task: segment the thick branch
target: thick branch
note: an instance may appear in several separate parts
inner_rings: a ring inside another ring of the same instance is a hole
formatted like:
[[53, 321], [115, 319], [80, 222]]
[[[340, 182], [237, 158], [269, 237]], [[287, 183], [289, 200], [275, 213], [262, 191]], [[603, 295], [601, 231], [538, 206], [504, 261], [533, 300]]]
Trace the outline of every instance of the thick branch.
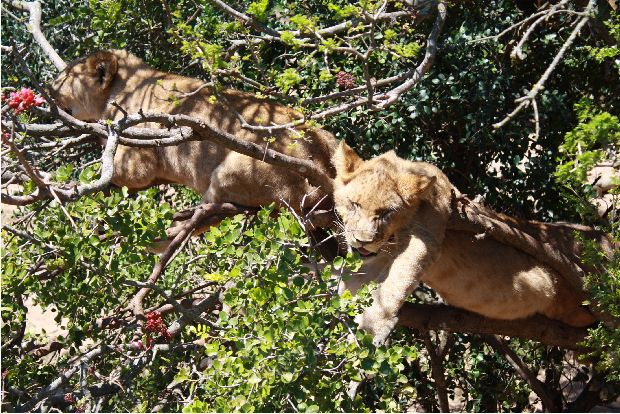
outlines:
[[504, 336], [513, 336], [536, 341], [551, 346], [557, 346], [567, 349], [580, 349], [578, 343], [584, 340], [587, 333], [586, 329], [571, 327], [560, 322], [552, 320], [540, 315], [535, 315], [528, 318], [515, 320], [502, 320], [486, 318], [480, 315], [450, 306], [435, 304], [418, 304], [406, 303], [400, 311], [399, 316], [399, 325], [421, 330], [447, 330], [453, 332], [477, 334], [496, 334]]

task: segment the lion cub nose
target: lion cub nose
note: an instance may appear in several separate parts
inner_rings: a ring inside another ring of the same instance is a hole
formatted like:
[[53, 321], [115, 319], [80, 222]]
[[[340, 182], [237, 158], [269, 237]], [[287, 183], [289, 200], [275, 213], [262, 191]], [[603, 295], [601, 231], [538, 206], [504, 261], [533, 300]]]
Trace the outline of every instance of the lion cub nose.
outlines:
[[369, 234], [356, 234], [351, 236], [351, 243], [353, 247], [359, 247], [365, 244], [370, 244], [373, 240], [373, 235]]

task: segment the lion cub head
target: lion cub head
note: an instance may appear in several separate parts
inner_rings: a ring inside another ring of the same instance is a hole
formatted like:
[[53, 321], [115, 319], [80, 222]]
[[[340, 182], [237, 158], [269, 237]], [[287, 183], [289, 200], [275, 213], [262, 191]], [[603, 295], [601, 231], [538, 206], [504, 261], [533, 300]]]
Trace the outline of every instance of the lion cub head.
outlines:
[[392, 151], [367, 161], [363, 160], [342, 140], [332, 158], [337, 173], [335, 181], [335, 205], [342, 222], [344, 232], [348, 244], [359, 251], [364, 256], [375, 254], [384, 249], [394, 240], [395, 233], [402, 228], [418, 207], [425, 193], [432, 187], [436, 180], [435, 176], [424, 175], [413, 171], [409, 162], [401, 159]]
[[85, 121], [95, 121], [101, 119], [110, 95], [110, 88], [118, 69], [118, 54], [123, 51], [101, 51], [90, 55], [69, 65], [49, 87], [50, 94], [63, 109], [78, 119]]

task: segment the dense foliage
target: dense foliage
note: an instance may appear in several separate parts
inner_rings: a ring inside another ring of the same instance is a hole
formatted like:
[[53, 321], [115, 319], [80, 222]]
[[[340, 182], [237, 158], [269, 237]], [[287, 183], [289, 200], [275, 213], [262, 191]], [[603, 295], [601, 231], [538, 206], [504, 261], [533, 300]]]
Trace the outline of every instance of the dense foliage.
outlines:
[[[146, 280], [158, 259], [146, 250], [170, 225], [173, 212], [196, 203], [200, 198], [183, 188], [159, 187], [131, 194], [118, 188], [70, 203], [40, 202], [17, 211], [12, 225], [17, 231], [2, 230], [2, 344], [18, 335], [26, 315], [26, 297], [45, 308], [53, 308], [67, 335], [54, 339], [64, 351], [41, 357], [32, 349], [51, 340], [43, 334], [25, 333], [25, 347], [13, 347], [2, 353], [3, 409], [24, 404], [86, 350], [102, 344], [110, 348], [54, 394], [50, 404], [66, 410], [141, 411], [371, 411], [437, 410], [436, 390], [424, 336], [399, 327], [387, 346], [374, 347], [369, 337], [357, 331], [352, 317], [368, 302], [367, 291], [356, 297], [338, 295], [330, 271], [359, 267], [359, 257], [349, 256], [315, 266], [317, 257], [300, 222], [287, 210], [274, 218], [269, 207], [253, 218], [234, 217], [187, 245], [173, 260], [145, 302], [145, 309], [161, 311], [163, 324], [171, 326], [183, 318], [164, 307], [167, 297], [179, 298], [198, 286], [197, 295], [218, 295], [224, 285], [223, 304], [199, 324], [184, 326], [168, 343], [165, 336], [133, 338], [134, 326], [104, 326], [102, 319], [121, 317], [138, 288], [132, 283]], [[522, 217], [546, 220], [573, 220], [588, 224], [594, 217], [587, 201], [592, 189], [583, 183], [587, 169], [619, 143], [620, 63], [617, 44], [610, 43], [600, 30], [617, 43], [620, 30], [618, 18], [603, 1], [597, 6], [596, 25], [588, 26], [553, 74], [538, 98], [541, 134], [533, 145], [534, 122], [528, 109], [498, 131], [490, 127], [514, 108], [514, 101], [539, 78], [570, 32], [570, 15], [557, 16], [538, 28], [526, 48], [526, 60], [511, 60], [509, 43], [519, 41], [518, 33], [476, 43], [472, 40], [495, 35], [528, 15], [509, 0], [451, 2], [435, 64], [418, 85], [387, 110], [375, 111], [362, 107], [319, 121], [367, 157], [393, 149], [402, 157], [436, 162], [463, 193], [483, 196], [490, 207]], [[329, 38], [309, 54], [294, 33], [332, 25], [381, 6], [371, 1], [310, 0], [236, 1], [228, 4], [285, 33], [281, 42], [254, 42], [253, 28], [233, 19], [207, 1], [63, 0], [44, 3], [44, 28], [49, 40], [67, 62], [102, 48], [126, 48], [157, 68], [263, 94], [270, 92], [303, 111], [321, 111], [327, 103], [303, 106], [303, 100], [346, 89], [363, 81], [363, 68], [348, 55], [336, 52], [341, 45]], [[457, 407], [469, 411], [520, 411], [532, 408], [531, 389], [507, 361], [478, 336], [450, 333], [445, 365], [447, 388]], [[373, 39], [386, 47], [369, 58], [372, 72], [389, 77], [418, 62], [433, 19], [415, 25], [401, 20], [382, 22]], [[562, 375], [579, 382], [593, 374], [564, 351], [513, 338], [510, 344], [534, 373], [544, 371], [547, 383], [559, 390]], [[98, 175], [93, 145], [32, 158], [61, 182], [74, 178], [88, 183]], [[601, 326], [591, 331], [590, 343], [610, 398], [620, 392], [620, 330]], [[24, 15], [3, 13], [2, 40], [28, 50], [26, 63], [42, 82], [56, 75], [25, 29]], [[609, 313], [620, 317], [620, 265], [614, 261], [601, 275], [588, 280], [596, 301]], [[2, 87], [34, 86], [12, 56], [2, 56]], [[45, 114], [25, 111], [17, 118], [24, 123], [45, 120]], [[230, 74], [235, 72], [269, 87], [257, 91]], [[355, 399], [346, 395], [350, 382], [365, 379]], [[18, 135], [16, 143], [36, 149], [37, 139]], [[411, 300], [427, 301], [436, 297], [425, 289]], [[109, 394], [93, 387], [103, 383], [120, 386]], [[390, 2], [390, 11], [401, 11], [406, 5]], [[592, 264], [601, 261], [595, 249], [590, 254]], [[363, 47], [366, 38], [360, 37], [352, 47]], [[438, 345], [443, 338], [430, 336], [429, 341]]]

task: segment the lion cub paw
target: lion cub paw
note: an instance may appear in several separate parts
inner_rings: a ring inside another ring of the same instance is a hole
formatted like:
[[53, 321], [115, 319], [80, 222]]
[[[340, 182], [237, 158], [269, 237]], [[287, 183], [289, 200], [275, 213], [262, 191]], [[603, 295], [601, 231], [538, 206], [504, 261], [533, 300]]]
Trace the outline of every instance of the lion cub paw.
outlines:
[[398, 320], [396, 316], [392, 317], [388, 316], [380, 310], [371, 306], [372, 307], [366, 309], [362, 314], [356, 316], [355, 321], [360, 329], [362, 329], [373, 336], [373, 344], [378, 345], [384, 344], [389, 335], [396, 325]]

